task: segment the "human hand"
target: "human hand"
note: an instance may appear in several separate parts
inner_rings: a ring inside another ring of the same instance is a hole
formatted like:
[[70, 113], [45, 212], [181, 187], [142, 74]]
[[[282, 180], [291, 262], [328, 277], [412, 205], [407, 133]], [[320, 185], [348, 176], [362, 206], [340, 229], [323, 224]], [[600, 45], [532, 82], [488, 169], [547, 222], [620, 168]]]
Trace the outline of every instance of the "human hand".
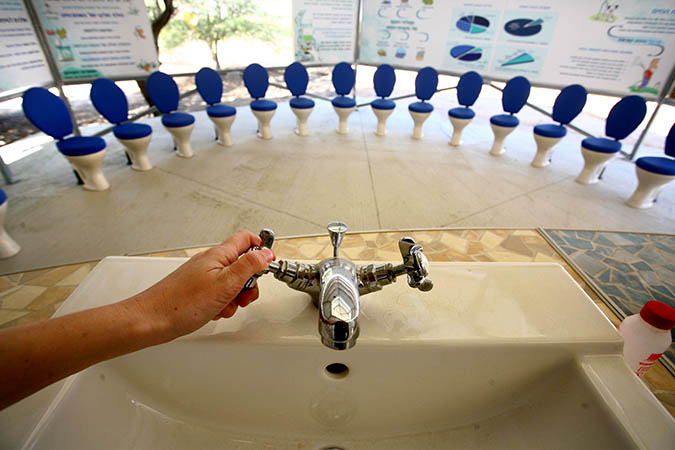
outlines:
[[195, 255], [184, 264], [156, 284], [137, 296], [137, 300], [152, 317], [159, 317], [171, 339], [194, 331], [211, 320], [233, 317], [238, 307], [245, 307], [259, 297], [257, 284], [253, 289], [242, 291], [243, 286], [252, 275], [268, 267], [269, 263], [275, 259], [273, 252], [266, 248], [247, 252], [251, 246], [259, 246], [263, 244], [259, 237], [248, 231], [240, 231], [217, 246]]

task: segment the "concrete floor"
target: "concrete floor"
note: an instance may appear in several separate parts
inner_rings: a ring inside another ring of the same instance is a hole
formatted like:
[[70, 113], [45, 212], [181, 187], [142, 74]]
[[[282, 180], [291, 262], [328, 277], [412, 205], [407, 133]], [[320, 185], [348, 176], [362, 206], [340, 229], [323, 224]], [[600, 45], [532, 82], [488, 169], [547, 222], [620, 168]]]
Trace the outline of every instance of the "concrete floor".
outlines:
[[[442, 93], [431, 99], [436, 108], [424, 128], [424, 140], [411, 140], [412, 123], [405, 100], [399, 100], [387, 128], [386, 138], [374, 136], [376, 120], [369, 106], [353, 113], [349, 120], [350, 134], [342, 137], [334, 132], [338, 120], [329, 103], [318, 100], [310, 121], [311, 136], [303, 138], [293, 134], [295, 119], [286, 103], [280, 103], [272, 124], [274, 139], [268, 142], [255, 138], [256, 121], [248, 107], [239, 108], [233, 128], [234, 147], [225, 148], [215, 144], [212, 125], [203, 111], [198, 113], [192, 140], [196, 155], [188, 160], [175, 156], [170, 137], [157, 118], [146, 120], [154, 129], [149, 155], [156, 168], [149, 172], [135, 172], [128, 166], [121, 146], [112, 135], [105, 136], [109, 146], [103, 169], [112, 187], [106, 192], [87, 192], [78, 186], [67, 162], [52, 145], [11, 165], [21, 182], [4, 187], [10, 202], [5, 228], [24, 247], [21, 253], [0, 263], [0, 274], [118, 255], [216, 243], [242, 227], [257, 232], [262, 226], [274, 229], [278, 236], [323, 233], [329, 220], [345, 220], [352, 231], [448, 227], [538, 227], [675, 233], [675, 182], [666, 188], [653, 208], [639, 211], [623, 205], [637, 184], [634, 163], [619, 159], [612, 162], [600, 183], [586, 187], [574, 182], [584, 163], [579, 149], [583, 136], [571, 131], [555, 150], [551, 167], [536, 170], [529, 164], [535, 152], [532, 125], [550, 120], [527, 107], [519, 115], [522, 124], [506, 139], [507, 154], [495, 158], [488, 154], [492, 139], [488, 117], [501, 109], [498, 97], [481, 98], [474, 121], [465, 129], [462, 147], [448, 146], [451, 131], [446, 111], [456, 104], [455, 93]], [[602, 123], [581, 116], [578, 121], [602, 130]], [[659, 153], [660, 149], [642, 149], [641, 154]]]

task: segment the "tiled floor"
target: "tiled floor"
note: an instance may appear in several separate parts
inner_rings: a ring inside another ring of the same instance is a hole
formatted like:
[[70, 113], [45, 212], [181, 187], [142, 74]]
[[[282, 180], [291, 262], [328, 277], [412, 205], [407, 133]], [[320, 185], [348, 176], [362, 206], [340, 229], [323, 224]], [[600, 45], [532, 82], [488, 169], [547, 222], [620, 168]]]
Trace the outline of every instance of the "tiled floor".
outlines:
[[[425, 253], [431, 261], [555, 262], [563, 266], [612, 322], [617, 325], [621, 322], [575, 271], [536, 230], [483, 229], [479, 230], [445, 230], [348, 234], [344, 239], [341, 249], [341, 255], [354, 260], [393, 261], [401, 260], [397, 241], [404, 236], [411, 236], [424, 246]], [[95, 265], [95, 263], [85, 263], [23, 273], [0, 277], [0, 328], [14, 326], [48, 319]], [[317, 236], [282, 239], [277, 239], [274, 247], [276, 255], [282, 259], [315, 260], [331, 256], [332, 248], [327, 236]], [[671, 413], [675, 415], [675, 379], [661, 364], [657, 364], [646, 374], [644, 381]], [[204, 247], [154, 253], [148, 256], [167, 257], [189, 257], [205, 249]]]

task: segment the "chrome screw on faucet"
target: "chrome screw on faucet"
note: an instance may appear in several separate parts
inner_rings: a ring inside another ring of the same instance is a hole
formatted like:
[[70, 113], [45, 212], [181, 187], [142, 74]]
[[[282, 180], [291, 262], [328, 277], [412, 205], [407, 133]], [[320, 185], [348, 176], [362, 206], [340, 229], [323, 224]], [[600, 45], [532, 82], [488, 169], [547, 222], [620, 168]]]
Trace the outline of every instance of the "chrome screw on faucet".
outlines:
[[[271, 249], [275, 239], [274, 232], [270, 229], [262, 229], [259, 234], [259, 236], [263, 242], [263, 248], [267, 248]], [[249, 290], [255, 287], [257, 283], [257, 279], [266, 272], [259, 272], [247, 280], [243, 288], [245, 290]], [[257, 246], [252, 246], [249, 250], [259, 250], [262, 248]]]

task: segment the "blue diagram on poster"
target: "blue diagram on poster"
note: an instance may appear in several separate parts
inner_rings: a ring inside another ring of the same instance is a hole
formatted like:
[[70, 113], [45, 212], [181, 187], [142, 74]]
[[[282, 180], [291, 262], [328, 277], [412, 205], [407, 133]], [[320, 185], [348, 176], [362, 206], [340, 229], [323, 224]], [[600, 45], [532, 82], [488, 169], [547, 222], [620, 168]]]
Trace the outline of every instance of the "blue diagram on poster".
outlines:
[[450, 55], [454, 58], [458, 59], [462, 61], [474, 61], [479, 60], [482, 56], [483, 49], [479, 47], [475, 47], [470, 45], [460, 45], [453, 47], [450, 51]]
[[491, 46], [485, 44], [475, 45], [459, 42], [451, 42], [447, 42], [445, 55], [443, 63], [443, 68], [462, 71], [473, 70], [483, 73], [487, 71], [491, 57]]
[[506, 42], [519, 43], [548, 45], [552, 42], [554, 33], [556, 31], [559, 13], [555, 11], [548, 10], [536, 11], [508, 10], [503, 13], [501, 24], [499, 40]]
[[544, 47], [534, 46], [523, 46], [501, 45], [495, 48], [492, 64], [492, 71], [496, 73], [508, 75], [509, 77], [517, 75], [523, 75], [529, 78], [539, 77], [545, 65], [548, 50]]
[[535, 61], [534, 59], [529, 53], [525, 52], [526, 53], [522, 53], [515, 57], [509, 59], [501, 64], [502, 67], [513, 65], [520, 64], [530, 63]]
[[506, 23], [504, 27], [505, 31], [510, 34], [516, 36], [531, 36], [537, 34], [542, 30], [543, 19], [537, 19], [533, 20], [529, 19], [515, 19]]
[[458, 29], [466, 33], [473, 34], [484, 33], [489, 28], [490, 24], [489, 20], [483, 17], [479, 16], [463, 16], [457, 21], [456, 25]]

